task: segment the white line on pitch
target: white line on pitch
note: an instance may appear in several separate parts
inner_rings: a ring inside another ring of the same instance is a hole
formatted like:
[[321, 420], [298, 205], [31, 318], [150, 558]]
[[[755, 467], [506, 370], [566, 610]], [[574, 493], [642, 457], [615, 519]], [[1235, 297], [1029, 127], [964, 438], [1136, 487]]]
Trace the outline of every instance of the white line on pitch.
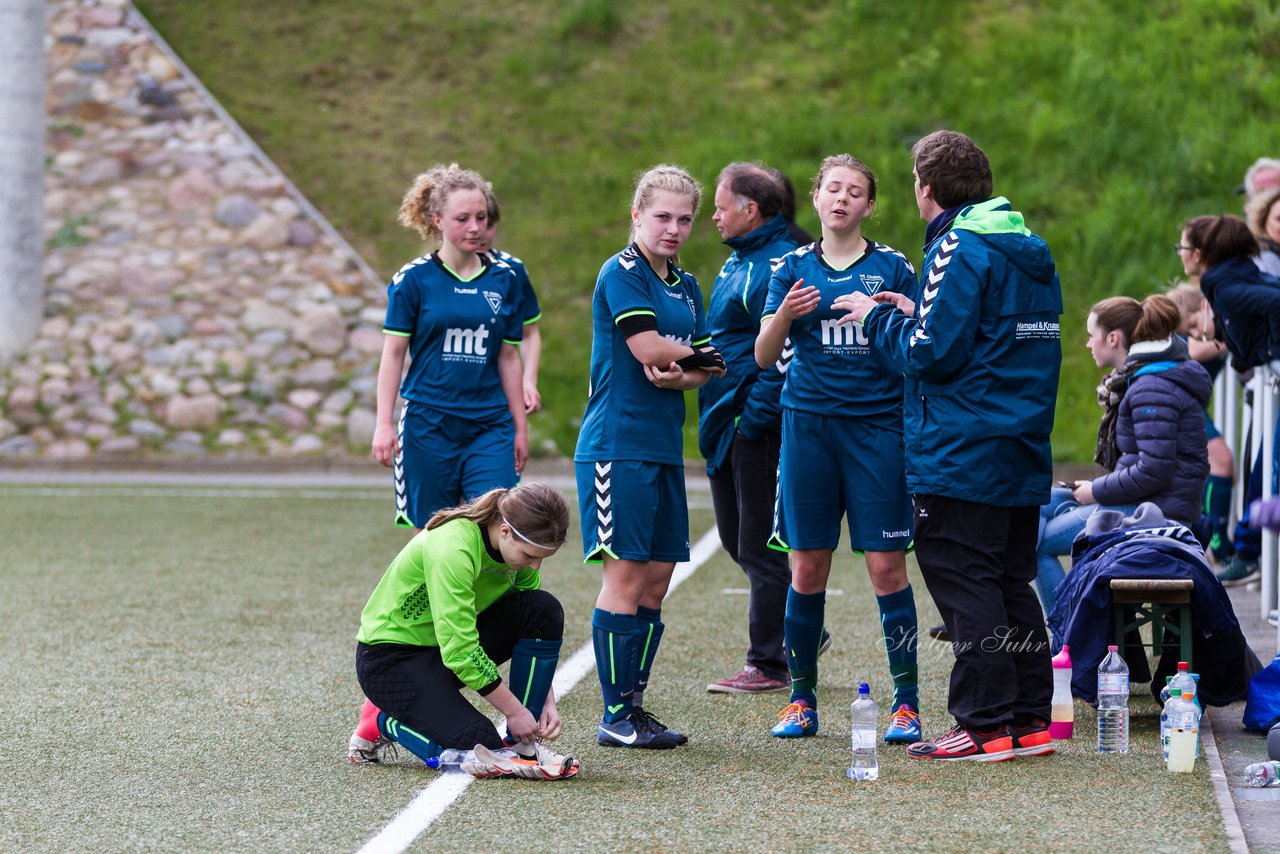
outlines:
[[[475, 778], [461, 774], [442, 775], [419, 793], [410, 804], [381, 831], [360, 849], [359, 854], [397, 854], [406, 848], [438, 818], [466, 789]], [[592, 643], [588, 642], [581, 647], [565, 662], [560, 665], [553, 680], [553, 689], [558, 701], [574, 688], [578, 682], [594, 669], [594, 655]], [[676, 565], [668, 592], [668, 597], [720, 548], [718, 533], [712, 528], [691, 549], [690, 560]]]

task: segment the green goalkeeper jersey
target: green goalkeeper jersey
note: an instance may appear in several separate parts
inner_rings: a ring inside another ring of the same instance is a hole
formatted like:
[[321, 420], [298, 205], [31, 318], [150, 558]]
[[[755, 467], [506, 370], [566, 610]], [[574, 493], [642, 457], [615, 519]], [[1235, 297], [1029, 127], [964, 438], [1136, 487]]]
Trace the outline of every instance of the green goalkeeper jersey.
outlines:
[[480, 526], [467, 519], [455, 519], [437, 528], [423, 531], [411, 540], [392, 562], [363, 609], [357, 640], [367, 644], [390, 643], [439, 647], [444, 662], [467, 686], [477, 691], [499, 681], [498, 668], [480, 647], [476, 623], [476, 615], [513, 590], [539, 589], [540, 579], [537, 569], [514, 570], [505, 564], [494, 560], [486, 550]]

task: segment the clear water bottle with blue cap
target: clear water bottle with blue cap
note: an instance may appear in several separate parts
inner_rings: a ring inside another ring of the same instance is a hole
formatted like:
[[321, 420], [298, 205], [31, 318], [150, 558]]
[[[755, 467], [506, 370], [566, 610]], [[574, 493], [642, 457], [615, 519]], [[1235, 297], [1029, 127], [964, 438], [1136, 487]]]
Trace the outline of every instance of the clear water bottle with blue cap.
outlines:
[[846, 776], [853, 780], [877, 780], [879, 775], [877, 751], [877, 740], [878, 707], [870, 695], [869, 685], [864, 682], [859, 684], [857, 696], [851, 706], [852, 730], [851, 742], [852, 750], [852, 761]]
[[471, 751], [459, 749], [445, 749], [437, 756], [428, 758], [425, 762], [428, 766], [445, 774], [462, 772], [461, 764], [471, 758]]

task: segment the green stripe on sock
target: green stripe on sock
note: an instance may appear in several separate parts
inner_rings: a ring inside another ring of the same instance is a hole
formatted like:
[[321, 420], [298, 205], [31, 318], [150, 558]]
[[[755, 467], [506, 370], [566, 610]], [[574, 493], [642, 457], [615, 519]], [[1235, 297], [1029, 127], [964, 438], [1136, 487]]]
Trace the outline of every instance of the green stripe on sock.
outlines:
[[537, 667], [537, 658], [531, 659], [528, 677], [523, 696], [521, 700], [521, 704], [527, 706], [532, 688], [534, 675]]
[[640, 658], [639, 669], [646, 670], [648, 662], [648, 654], [651, 640], [653, 635], [654, 627], [652, 623], [650, 623], [646, 634], [645, 643]]

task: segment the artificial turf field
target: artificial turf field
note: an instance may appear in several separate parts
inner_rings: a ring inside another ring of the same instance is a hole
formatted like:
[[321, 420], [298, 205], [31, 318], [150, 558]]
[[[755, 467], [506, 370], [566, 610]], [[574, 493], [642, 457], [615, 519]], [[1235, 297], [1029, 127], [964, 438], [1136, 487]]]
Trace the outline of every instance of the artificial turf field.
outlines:
[[[438, 776], [420, 765], [352, 766], [344, 756], [360, 698], [353, 671], [354, 632], [366, 597], [406, 535], [388, 524], [388, 497], [383, 491], [0, 486], [5, 548], [0, 553], [0, 737], [0, 850], [357, 851]], [[582, 759], [580, 779], [563, 783], [476, 781], [408, 849], [427, 851], [635, 851], [919, 849], [936, 850], [1226, 850], [1227, 843], [1203, 760], [1192, 775], [1168, 775], [1159, 760], [1157, 706], [1146, 696], [1134, 697], [1130, 754], [1100, 757], [1092, 749], [1093, 711], [1077, 702], [1075, 740], [1059, 743], [1056, 756], [995, 764], [909, 762], [898, 749], [881, 749], [879, 782], [853, 784], [842, 775], [849, 762], [848, 705], [855, 679], [868, 679], [883, 710], [891, 694], [874, 601], [860, 561], [843, 551], [833, 572], [826, 620], [836, 644], [822, 660], [820, 736], [797, 743], [772, 739], [767, 732], [786, 695], [707, 695], [705, 684], [737, 671], [744, 651], [746, 599], [742, 574], [721, 550], [675, 591], [663, 609], [667, 628], [645, 705], [692, 739], [686, 747], [657, 753], [600, 748], [593, 742], [600, 701], [591, 673], [559, 703], [566, 730], [555, 747]], [[544, 565], [545, 585], [566, 604], [565, 658], [586, 642], [599, 575], [579, 562], [576, 527], [562, 553]], [[923, 713], [930, 736], [943, 730], [950, 647], [927, 639], [920, 648]], [[691, 492], [691, 530], [697, 539], [714, 524], [705, 493]], [[936, 613], [912, 564], [921, 627], [936, 623]]]

